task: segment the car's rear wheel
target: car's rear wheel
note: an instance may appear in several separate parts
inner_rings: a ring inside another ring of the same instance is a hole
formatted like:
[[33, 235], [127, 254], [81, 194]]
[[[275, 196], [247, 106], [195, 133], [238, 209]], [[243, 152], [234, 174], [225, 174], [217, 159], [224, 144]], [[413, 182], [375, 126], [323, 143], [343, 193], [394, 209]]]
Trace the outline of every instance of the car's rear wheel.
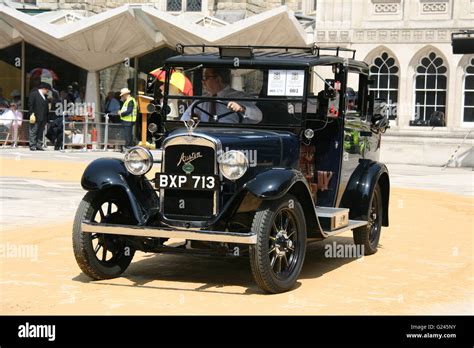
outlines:
[[73, 248], [75, 257], [78, 264], [81, 269], [85, 274], [93, 279], [97, 280], [114, 278], [120, 276], [126, 269], [132, 261], [135, 251], [132, 247], [128, 245], [122, 237], [114, 235], [97, 233], [86, 233], [82, 232], [81, 224], [83, 220], [88, 220], [92, 222], [119, 224], [128, 224], [132, 221], [127, 204], [120, 196], [114, 195], [105, 195], [94, 192], [90, 192], [85, 195], [80, 204], [76, 213], [73, 228]]
[[257, 244], [250, 247], [250, 259], [252, 272], [255, 280], [259, 287], [270, 293], [279, 293], [287, 291], [294, 287], [299, 275], [304, 261], [306, 245], [306, 226], [303, 209], [298, 201], [294, 196], [287, 194], [281, 199], [270, 202], [255, 214], [251, 230], [257, 234]]
[[354, 242], [364, 248], [364, 255], [370, 255], [376, 253], [377, 251], [381, 233], [382, 225], [383, 208], [381, 191], [378, 183], [375, 188], [371, 199], [368, 217], [368, 225], [353, 230], [353, 234]]

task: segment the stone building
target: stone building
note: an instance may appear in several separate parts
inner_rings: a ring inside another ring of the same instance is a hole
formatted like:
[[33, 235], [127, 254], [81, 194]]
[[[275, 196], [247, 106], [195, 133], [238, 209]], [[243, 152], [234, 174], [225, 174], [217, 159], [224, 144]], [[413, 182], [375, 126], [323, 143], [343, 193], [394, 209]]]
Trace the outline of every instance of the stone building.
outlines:
[[[126, 85], [136, 91], [143, 89], [146, 73], [157, 67], [169, 56], [174, 54], [174, 45], [179, 42], [190, 43], [291, 45], [305, 46], [315, 42], [322, 46], [339, 46], [357, 49], [356, 58], [371, 64], [371, 72], [376, 82], [372, 87], [377, 97], [384, 99], [391, 109], [391, 127], [384, 136], [383, 159], [388, 162], [443, 165], [460, 144], [456, 160], [459, 165], [474, 165], [472, 145], [474, 134], [468, 134], [474, 125], [474, 55], [452, 55], [451, 33], [474, 27], [474, 0], [189, 0], [159, 0], [149, 1], [135, 0], [133, 4], [120, 0], [3, 0], [0, 4], [0, 85], [5, 97], [18, 90], [24, 102], [30, 89], [36, 82], [33, 72], [37, 73], [39, 69], [55, 71], [59, 78], [47, 77], [61, 90], [74, 83], [86, 89], [86, 100], [98, 105], [107, 93]], [[445, 114], [446, 126], [435, 128], [428, 126], [430, 117], [436, 110]]]
[[132, 2], [128, 1], [114, 0], [27, 0], [21, 1], [5, 1], [16, 8], [25, 8], [42, 11], [47, 10], [55, 11], [60, 10], [70, 10], [83, 11], [89, 15], [100, 13], [110, 9], [122, 6], [126, 4], [144, 4], [151, 5], [161, 10], [175, 13], [186, 12], [199, 12], [218, 17], [226, 14], [236, 18], [240, 17], [242, 18], [261, 13], [274, 8], [284, 5], [289, 9], [295, 11], [301, 11], [305, 13], [314, 13], [317, 0], [308, 1], [294, 0], [220, 0], [157, 0], [149, 1], [137, 0]]
[[[391, 127], [384, 138], [383, 155], [388, 161], [403, 163], [421, 163], [431, 165], [440, 165], [447, 162], [458, 145], [464, 143], [456, 154], [460, 165], [473, 165], [472, 135], [466, 136], [474, 126], [474, 55], [453, 55], [451, 43], [451, 33], [474, 28], [474, 0], [348, 0], [342, 1], [320, 0], [317, 7], [315, 41], [321, 44], [346, 46], [357, 50], [357, 57], [371, 65], [371, 72], [376, 81], [374, 88], [377, 96], [385, 99], [392, 108]], [[436, 110], [445, 113], [446, 126], [433, 128], [428, 125], [430, 117]]]

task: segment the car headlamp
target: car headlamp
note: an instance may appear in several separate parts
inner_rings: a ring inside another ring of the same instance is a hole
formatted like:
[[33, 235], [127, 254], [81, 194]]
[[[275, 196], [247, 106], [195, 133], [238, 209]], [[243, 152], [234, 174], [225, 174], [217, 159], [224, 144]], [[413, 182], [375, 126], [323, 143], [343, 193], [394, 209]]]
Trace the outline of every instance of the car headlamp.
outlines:
[[124, 161], [125, 166], [130, 173], [134, 175], [142, 175], [147, 173], [151, 168], [153, 164], [153, 157], [150, 151], [144, 148], [140, 147], [133, 147], [125, 154]]
[[245, 173], [249, 167], [249, 163], [247, 157], [240, 151], [232, 150], [224, 153], [220, 156], [219, 164], [220, 170], [223, 176], [228, 179], [234, 181], [242, 177]]

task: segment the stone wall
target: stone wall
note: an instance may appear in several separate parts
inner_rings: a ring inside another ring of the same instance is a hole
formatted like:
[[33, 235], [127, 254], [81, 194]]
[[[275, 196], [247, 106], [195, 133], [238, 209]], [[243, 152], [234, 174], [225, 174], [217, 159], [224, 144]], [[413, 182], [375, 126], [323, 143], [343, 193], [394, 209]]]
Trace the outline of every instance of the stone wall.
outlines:
[[261, 13], [265, 11], [285, 5], [290, 9], [296, 11], [301, 8], [301, 4], [302, 0], [218, 0], [209, 2], [213, 3], [213, 8], [219, 10], [244, 10], [250, 15]]
[[[37, 0], [37, 4], [41, 9], [62, 10], [83, 10], [92, 13], [99, 13], [109, 9], [118, 7], [128, 3], [136, 4], [141, 3], [153, 5], [154, 4], [159, 8], [166, 8], [166, 0], [153, 0], [149, 1], [143, 0], [59, 0]], [[245, 11], [246, 17], [256, 14], [284, 5], [293, 11], [297, 11], [301, 9], [302, 0], [214, 0], [207, 0], [207, 8], [211, 16], [217, 11]]]
[[103, 0], [87, 0], [89, 1], [81, 0], [37, 0], [37, 4], [40, 9], [63, 10], [78, 10], [87, 11], [93, 13], [99, 13], [104, 11], [108, 9], [114, 8], [122, 5], [125, 3], [120, 0], [109, 1]]
[[129, 3], [138, 4], [136, 3], [159, 4], [165, 0], [151, 0], [153, 1], [139, 0], [128, 1], [124, 0], [82, 0], [37, 0], [37, 4], [41, 9], [68, 10], [82, 10], [90, 12], [91, 14], [103, 12], [109, 9], [115, 8]]

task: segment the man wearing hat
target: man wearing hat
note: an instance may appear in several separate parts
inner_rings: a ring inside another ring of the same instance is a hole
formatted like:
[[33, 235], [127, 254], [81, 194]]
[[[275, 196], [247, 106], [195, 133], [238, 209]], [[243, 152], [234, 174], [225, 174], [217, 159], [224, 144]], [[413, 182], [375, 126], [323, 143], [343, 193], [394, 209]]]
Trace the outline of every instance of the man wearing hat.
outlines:
[[135, 99], [131, 95], [131, 91], [127, 88], [122, 88], [120, 92], [120, 97], [123, 102], [122, 108], [118, 111], [121, 121], [124, 127], [125, 144], [125, 148], [128, 148], [134, 145], [133, 142], [133, 127], [137, 117], [137, 103]]
[[29, 133], [29, 145], [31, 151], [44, 151], [43, 146], [43, 134], [45, 126], [47, 122], [47, 118], [49, 111], [48, 91], [51, 90], [51, 86], [47, 83], [40, 83], [37, 89], [34, 89], [30, 94], [28, 100], [29, 118], [30, 122]]

